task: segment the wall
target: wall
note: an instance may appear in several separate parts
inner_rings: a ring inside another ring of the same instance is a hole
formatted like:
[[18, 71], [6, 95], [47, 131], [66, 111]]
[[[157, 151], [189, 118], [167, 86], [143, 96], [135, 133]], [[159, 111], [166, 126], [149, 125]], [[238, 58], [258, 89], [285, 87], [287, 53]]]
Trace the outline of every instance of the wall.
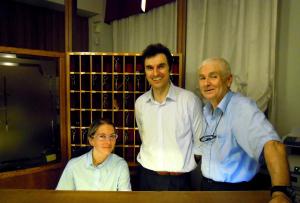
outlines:
[[[113, 47], [112, 38], [112, 25], [104, 23], [105, 12], [106, 4], [106, 0], [77, 0], [77, 4], [78, 14], [89, 17], [89, 46], [88, 51], [103, 52], [112, 52]], [[47, 0], [47, 2], [53, 3], [55, 6], [60, 5], [64, 6], [64, 0]], [[76, 49], [75, 51], [80, 51]], [[49, 6], [51, 5], [46, 5]], [[75, 40], [78, 41], [80, 40]], [[84, 51], [86, 50], [81, 50]]]
[[106, 0], [98, 0], [97, 9], [97, 15], [93, 16], [89, 18], [89, 51], [106, 52], [111, 52], [113, 48], [112, 37], [112, 25], [104, 23], [105, 12], [106, 4]]
[[299, 105], [300, 101], [300, 66], [299, 68], [300, 60], [299, 52], [300, 54], [300, 28], [299, 24], [300, 20], [300, 0], [280, 0], [279, 3], [278, 45], [275, 87], [275, 120], [274, 118], [275, 127], [280, 135], [284, 135], [290, 132], [292, 128], [300, 127], [300, 109]]

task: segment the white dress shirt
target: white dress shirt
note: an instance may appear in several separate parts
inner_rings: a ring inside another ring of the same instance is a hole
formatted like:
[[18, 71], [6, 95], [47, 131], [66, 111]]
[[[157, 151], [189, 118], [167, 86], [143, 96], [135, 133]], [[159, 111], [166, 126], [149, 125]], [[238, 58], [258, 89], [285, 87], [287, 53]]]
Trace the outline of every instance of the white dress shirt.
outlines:
[[136, 100], [135, 107], [136, 119], [142, 142], [140, 151], [137, 157], [137, 161], [145, 168], [155, 171], [186, 172], [192, 171], [197, 165], [194, 158], [194, 154], [200, 155], [200, 143], [199, 139], [202, 132], [202, 104], [199, 98], [191, 92], [175, 86], [171, 83], [168, 94], [164, 102], [160, 103], [156, 102], [152, 95], [152, 89], [142, 95]]

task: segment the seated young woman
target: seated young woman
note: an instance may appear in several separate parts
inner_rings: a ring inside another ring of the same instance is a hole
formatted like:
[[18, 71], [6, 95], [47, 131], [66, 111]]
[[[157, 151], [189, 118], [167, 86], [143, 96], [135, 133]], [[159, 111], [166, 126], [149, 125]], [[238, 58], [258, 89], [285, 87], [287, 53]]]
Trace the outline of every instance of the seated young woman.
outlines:
[[92, 148], [90, 151], [78, 157], [72, 159], [68, 162], [58, 183], [56, 190], [81, 190], [104, 191], [131, 191], [129, 169], [126, 161], [122, 158], [112, 152], [115, 146], [117, 137], [115, 126], [110, 120], [104, 119], [100, 119], [94, 121], [91, 125], [88, 132], [88, 140]]

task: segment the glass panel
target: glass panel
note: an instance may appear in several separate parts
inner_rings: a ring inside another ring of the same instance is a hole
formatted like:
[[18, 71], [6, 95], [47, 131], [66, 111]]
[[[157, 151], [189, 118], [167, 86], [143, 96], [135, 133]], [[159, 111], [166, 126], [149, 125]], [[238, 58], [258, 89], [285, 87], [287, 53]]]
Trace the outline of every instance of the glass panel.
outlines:
[[134, 109], [134, 94], [132, 93], [129, 93], [125, 94], [124, 102], [125, 104], [125, 109]]
[[[58, 60], [54, 58], [14, 54], [8, 54], [0, 53], [0, 147], [0, 171], [5, 171], [31, 167], [44, 164], [50, 160], [45, 159], [48, 154], [52, 154], [55, 158], [51, 161], [57, 161], [60, 156], [60, 113], [59, 75]], [[73, 124], [76, 124], [76, 117], [74, 114]]]
[[84, 111], [80, 112], [82, 113], [82, 126], [85, 127], [89, 127], [91, 123], [91, 112], [89, 111]]
[[116, 127], [118, 127], [122, 128], [123, 126], [123, 112], [114, 112], [114, 121], [113, 121]]
[[79, 75], [77, 74], [71, 74], [70, 77], [70, 90], [75, 90], [79, 91], [80, 89]]
[[101, 75], [92, 75], [92, 90], [100, 91], [102, 86], [101, 77]]
[[118, 73], [122, 73], [123, 71], [123, 56], [115, 56], [113, 57], [114, 63], [114, 72]]
[[90, 56], [88, 55], [82, 55], [81, 58], [81, 72], [90, 72]]
[[110, 73], [112, 72], [112, 56], [103, 56], [103, 72]]
[[74, 144], [80, 144], [80, 132], [79, 128], [75, 128], [77, 129], [71, 129], [71, 143]]
[[132, 111], [127, 111], [123, 114], [125, 114], [124, 118], [125, 120], [125, 127], [133, 128], [134, 126], [134, 112]]
[[73, 72], [79, 72], [80, 68], [79, 63], [79, 58], [78, 54], [76, 57], [76, 55], [72, 55], [70, 59], [70, 71]]
[[134, 57], [132, 56], [126, 56], [125, 59], [125, 72], [128, 73], [133, 73], [134, 71]]
[[125, 75], [124, 81], [125, 85], [125, 91], [133, 91], [134, 89], [134, 76], [132, 75]]
[[103, 109], [112, 109], [112, 96], [113, 95], [107, 93], [103, 94]]
[[103, 89], [103, 91], [112, 91], [112, 75], [103, 75], [102, 85]]
[[82, 106], [82, 108], [85, 109], [89, 109], [91, 108], [90, 99], [90, 93], [85, 93], [87, 92], [81, 94], [81, 96], [82, 104], [81, 102]]
[[92, 121], [93, 121], [97, 119], [101, 119], [102, 115], [103, 114], [99, 111], [93, 111], [92, 114]]
[[145, 91], [145, 76], [143, 75], [136, 75], [136, 86], [135, 84], [136, 91], [140, 91], [143, 92]]
[[139, 73], [144, 73], [144, 64], [142, 62], [142, 58], [139, 56], [137, 56], [136, 59], [136, 72]]
[[179, 74], [179, 56], [173, 56], [173, 60], [172, 73]]
[[70, 95], [71, 99], [70, 97], [70, 107], [73, 108], [79, 109], [80, 107], [80, 93], [76, 92], [77, 93], [72, 93], [71, 91]]
[[122, 91], [123, 89], [123, 76], [121, 75], [114, 75], [114, 91]]
[[82, 74], [81, 77], [81, 90], [84, 90], [89, 91], [90, 89], [90, 75], [88, 74]]
[[101, 60], [102, 62], [101, 57], [100, 55], [98, 56], [92, 56], [92, 72], [96, 72], [100, 73], [101, 71]]
[[100, 93], [93, 93], [92, 96], [92, 108], [95, 109], [101, 109], [101, 102], [102, 104], [101, 99], [102, 94]]

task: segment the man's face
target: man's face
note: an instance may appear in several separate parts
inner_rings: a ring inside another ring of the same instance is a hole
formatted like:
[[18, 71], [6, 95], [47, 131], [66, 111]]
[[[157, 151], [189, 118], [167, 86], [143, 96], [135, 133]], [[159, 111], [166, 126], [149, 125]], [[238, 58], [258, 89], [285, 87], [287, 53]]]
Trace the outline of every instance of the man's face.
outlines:
[[169, 83], [170, 75], [170, 68], [168, 64], [166, 56], [163, 54], [158, 54], [156, 55], [145, 59], [145, 71], [146, 77], [148, 81], [154, 90], [163, 90], [168, 87]]
[[224, 74], [224, 70], [222, 70], [222, 67], [216, 62], [211, 62], [202, 66], [198, 73], [199, 77], [199, 83], [200, 91], [203, 97], [209, 101], [213, 106], [215, 108], [223, 98], [229, 90], [232, 80], [232, 76], [230, 75], [226, 77]]

